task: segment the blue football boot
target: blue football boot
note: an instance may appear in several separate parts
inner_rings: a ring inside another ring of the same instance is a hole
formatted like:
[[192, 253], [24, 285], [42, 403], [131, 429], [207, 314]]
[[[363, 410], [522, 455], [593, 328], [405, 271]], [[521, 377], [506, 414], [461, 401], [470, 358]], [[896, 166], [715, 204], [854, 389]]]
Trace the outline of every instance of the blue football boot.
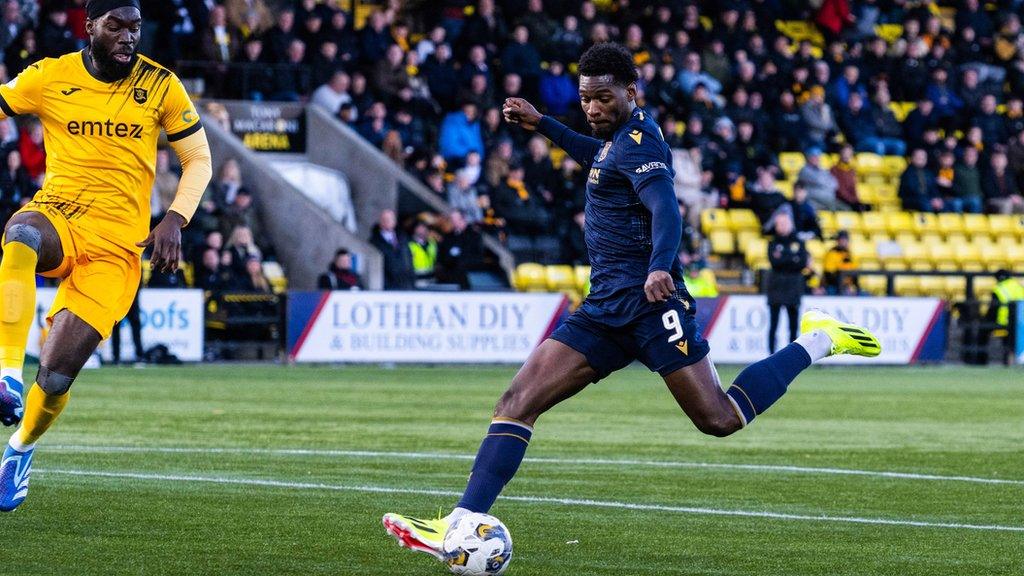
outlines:
[[7, 426], [17, 425], [21, 421], [24, 412], [23, 391], [23, 384], [14, 378], [9, 376], [0, 379], [0, 424]]
[[23, 502], [27, 495], [32, 463], [34, 448], [21, 452], [8, 445], [0, 462], [0, 512], [9, 512], [14, 510]]

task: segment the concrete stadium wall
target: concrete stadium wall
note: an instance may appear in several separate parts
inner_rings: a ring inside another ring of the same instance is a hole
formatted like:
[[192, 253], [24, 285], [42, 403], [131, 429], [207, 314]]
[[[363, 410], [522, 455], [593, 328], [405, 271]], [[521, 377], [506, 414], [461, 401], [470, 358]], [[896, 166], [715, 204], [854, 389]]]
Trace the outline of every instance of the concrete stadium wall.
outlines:
[[248, 149], [232, 134], [219, 125], [213, 117], [205, 117], [204, 122], [212, 151], [215, 176], [223, 162], [232, 156], [240, 163], [246, 187], [253, 191], [260, 220], [276, 249], [279, 260], [288, 274], [290, 288], [301, 290], [315, 289], [318, 276], [326, 270], [338, 248], [346, 248], [359, 256], [363, 263], [363, 277], [366, 288], [376, 290], [383, 289], [383, 258], [365, 239], [366, 235], [354, 235], [291, 185], [255, 152]]

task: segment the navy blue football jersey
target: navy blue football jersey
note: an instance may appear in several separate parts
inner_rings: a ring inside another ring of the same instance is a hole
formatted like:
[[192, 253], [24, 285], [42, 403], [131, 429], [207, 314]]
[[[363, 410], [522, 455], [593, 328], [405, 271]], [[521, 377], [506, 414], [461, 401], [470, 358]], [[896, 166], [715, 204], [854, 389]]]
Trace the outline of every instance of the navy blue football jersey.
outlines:
[[[615, 299], [638, 287], [642, 287], [647, 279], [652, 251], [651, 214], [642, 203], [637, 191], [649, 178], [674, 178], [670, 150], [656, 122], [638, 106], [628, 121], [599, 150], [590, 167], [586, 191], [586, 225], [585, 236], [592, 268], [592, 289], [589, 299], [594, 303]], [[681, 263], [674, 258], [671, 274], [679, 287], [683, 287]]]

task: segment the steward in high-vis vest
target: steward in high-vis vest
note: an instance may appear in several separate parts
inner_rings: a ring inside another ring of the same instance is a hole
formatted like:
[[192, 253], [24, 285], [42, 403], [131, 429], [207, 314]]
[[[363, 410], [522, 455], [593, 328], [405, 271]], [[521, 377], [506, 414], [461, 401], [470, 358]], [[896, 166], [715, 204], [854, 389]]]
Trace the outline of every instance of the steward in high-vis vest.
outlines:
[[999, 270], [996, 274], [997, 283], [993, 290], [993, 297], [991, 306], [996, 308], [995, 321], [1002, 329], [1007, 329], [1009, 325], [1010, 302], [1021, 302], [1017, 305], [1024, 305], [1024, 286], [1016, 279], [1011, 277], [1009, 272], [1005, 270]]

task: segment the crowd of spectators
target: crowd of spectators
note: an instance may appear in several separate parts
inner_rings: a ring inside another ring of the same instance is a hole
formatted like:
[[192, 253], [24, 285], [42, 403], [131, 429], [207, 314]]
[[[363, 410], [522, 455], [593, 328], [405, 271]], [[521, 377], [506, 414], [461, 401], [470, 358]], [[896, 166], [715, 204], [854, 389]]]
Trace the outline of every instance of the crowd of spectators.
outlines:
[[[978, 0], [939, 3], [895, 0], [827, 0], [818, 4], [769, 0], [719, 2], [639, 0], [616, 2], [529, 0], [445, 0], [425, 10], [393, 0], [359, 22], [333, 2], [248, 0], [236, 2], [173, 2], [179, 16], [204, 3], [192, 21], [195, 52], [177, 56], [218, 62], [206, 86], [222, 95], [254, 99], [307, 99], [338, 117], [419, 177], [429, 188], [456, 206], [472, 226], [506, 235], [513, 249], [523, 245], [520, 239], [553, 236], [558, 240], [541, 248], [562, 247], [558, 260], [585, 262], [585, 253], [572, 249], [582, 203], [583, 173], [573, 162], [554, 163], [546, 141], [501, 122], [500, 104], [508, 96], [521, 96], [575, 128], [586, 131], [577, 103], [575, 63], [589, 45], [611, 39], [629, 47], [640, 72], [637, 102], [658, 119], [671, 146], [676, 150], [677, 190], [694, 223], [701, 210], [713, 206], [758, 206], [757, 196], [783, 176], [777, 160], [779, 151], [805, 151], [809, 161], [798, 177], [811, 210], [870, 208], [859, 200], [851, 156], [858, 152], [909, 156], [911, 163], [898, 188], [903, 207], [914, 210], [1024, 212], [1020, 189], [1024, 163], [1024, 51], [1020, 2], [983, 7]], [[793, 41], [774, 26], [777, 19], [816, 21], [824, 42]], [[914, 102], [915, 110], [898, 120], [890, 102]], [[827, 170], [815, 157], [843, 152], [842, 161]], [[876, 25], [901, 24], [901, 33], [879, 37]], [[246, 61], [260, 66], [233, 66]]]
[[[680, 252], [685, 261], [700, 259], [699, 212], [713, 206], [752, 206], [769, 231], [775, 209], [791, 210], [797, 232], [815, 234], [814, 211], [871, 208], [859, 200], [853, 155], [860, 152], [908, 156], [909, 164], [899, 183], [900, 203], [911, 210], [1024, 213], [1024, 41], [1021, 2], [983, 4], [978, 0], [932, 2], [912, 0], [734, 1], [444, 0], [427, 4], [390, 0], [363, 18], [345, 10], [351, 3], [332, 0], [172, 0], [145, 4], [151, 33], [143, 47], [187, 77], [203, 77], [207, 96], [309, 102], [332, 113], [421, 179], [430, 190], [449, 201], [475, 230], [496, 232], [514, 251], [585, 264], [586, 252], [579, 239], [585, 174], [572, 160], [556, 161], [545, 140], [501, 121], [501, 101], [519, 95], [580, 131], [587, 130], [577, 103], [575, 61], [594, 42], [617, 41], [628, 47], [640, 72], [637, 101], [659, 122], [675, 156], [677, 194], [691, 225]], [[1, 83], [38, 57], [57, 55], [84, 45], [84, 0], [44, 2], [7, 0], [0, 4]], [[0, 123], [0, 151], [9, 152], [0, 164], [3, 209], [10, 210], [41, 175], [38, 126]], [[791, 200], [779, 201], [779, 152], [800, 151], [807, 156]], [[776, 20], [815, 21], [824, 41], [793, 40], [776, 28]], [[247, 200], [214, 203], [216, 214], [237, 222]], [[914, 110], [899, 120], [890, 103], [913, 102]], [[899, 24], [896, 35], [878, 35], [878, 25]], [[399, 214], [401, 232], [415, 234], [404, 214]], [[829, 169], [820, 160], [823, 154], [840, 154]]]

